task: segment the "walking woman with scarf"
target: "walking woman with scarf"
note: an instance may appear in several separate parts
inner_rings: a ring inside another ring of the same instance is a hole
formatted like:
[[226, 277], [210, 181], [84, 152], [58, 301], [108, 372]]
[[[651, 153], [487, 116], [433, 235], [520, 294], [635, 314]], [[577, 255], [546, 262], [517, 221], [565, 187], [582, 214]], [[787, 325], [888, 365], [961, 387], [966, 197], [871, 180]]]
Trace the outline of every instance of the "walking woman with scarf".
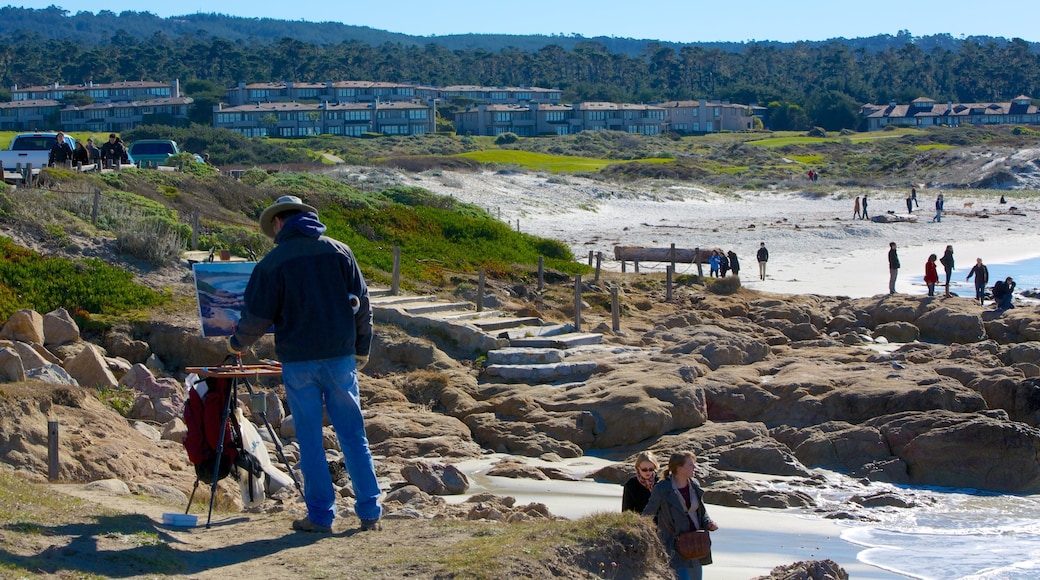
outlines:
[[686, 560], [680, 556], [676, 547], [676, 537], [680, 534], [697, 529], [716, 531], [718, 527], [707, 514], [703, 499], [704, 493], [695, 478], [695, 455], [691, 452], [686, 451], [672, 454], [669, 459], [668, 468], [662, 478], [654, 487], [643, 515], [656, 517], [659, 538], [670, 557], [670, 565], [676, 572], [676, 580], [702, 580], [702, 566], [712, 563], [711, 554], [699, 560]]

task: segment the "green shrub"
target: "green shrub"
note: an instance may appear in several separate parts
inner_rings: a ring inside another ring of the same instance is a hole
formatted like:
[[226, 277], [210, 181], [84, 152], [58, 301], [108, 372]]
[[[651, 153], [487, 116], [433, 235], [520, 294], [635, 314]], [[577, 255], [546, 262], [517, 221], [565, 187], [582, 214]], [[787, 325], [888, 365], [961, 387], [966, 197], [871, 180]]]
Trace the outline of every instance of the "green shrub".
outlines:
[[123, 269], [110, 266], [97, 259], [75, 261], [56, 257], [44, 257], [34, 252], [17, 246], [8, 238], [0, 237], [0, 318], [5, 320], [17, 309], [30, 308], [42, 313], [64, 307], [75, 315], [87, 313], [104, 314], [117, 314], [163, 303], [167, 299], [158, 293], [133, 282], [131, 273]]
[[178, 259], [185, 246], [185, 241], [190, 235], [190, 231], [185, 232], [188, 226], [157, 216], [153, 216], [124, 224], [116, 230], [116, 246], [119, 251], [130, 255], [156, 266], [161, 266]]
[[254, 186], [258, 186], [263, 183], [269, 178], [269, 174], [265, 170], [255, 167], [244, 171], [241, 177], [241, 182]]
[[515, 133], [511, 132], [506, 132], [499, 135], [495, 140], [495, 144], [500, 145], [510, 144], [515, 143], [520, 139]]

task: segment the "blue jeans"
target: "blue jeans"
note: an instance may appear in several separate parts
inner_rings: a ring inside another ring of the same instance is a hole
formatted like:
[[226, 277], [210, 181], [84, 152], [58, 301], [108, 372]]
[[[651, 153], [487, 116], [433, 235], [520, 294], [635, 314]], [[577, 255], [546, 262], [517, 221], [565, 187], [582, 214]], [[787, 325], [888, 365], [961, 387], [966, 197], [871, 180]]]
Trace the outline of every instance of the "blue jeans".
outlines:
[[380, 493], [365, 431], [359, 396], [358, 377], [354, 355], [338, 358], [282, 364], [282, 375], [300, 449], [300, 466], [304, 480], [304, 496], [308, 512], [308, 519], [315, 524], [331, 526], [336, 514], [335, 493], [327, 464], [322, 435], [323, 419], [323, 406], [327, 408], [330, 419], [335, 430], [356, 497], [355, 511], [362, 520], [378, 519], [383, 512], [378, 500]]
[[702, 580], [703, 567], [698, 561], [688, 561], [688, 567], [676, 569], [676, 580]]

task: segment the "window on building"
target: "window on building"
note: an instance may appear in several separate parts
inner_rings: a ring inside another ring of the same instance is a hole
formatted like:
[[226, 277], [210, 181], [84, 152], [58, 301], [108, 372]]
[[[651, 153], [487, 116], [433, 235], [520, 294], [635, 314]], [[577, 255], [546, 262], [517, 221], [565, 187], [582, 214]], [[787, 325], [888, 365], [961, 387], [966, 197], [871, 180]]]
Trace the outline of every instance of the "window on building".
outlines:
[[566, 120], [566, 113], [563, 111], [550, 111], [546, 113], [545, 118], [547, 122], [561, 122]]
[[412, 120], [424, 120], [428, 118], [428, 113], [426, 109], [410, 109], [408, 112], [408, 118]]
[[116, 118], [128, 118], [133, 116], [133, 109], [129, 107], [116, 107], [113, 112]]
[[254, 89], [249, 91], [250, 99], [267, 99], [270, 95], [270, 91], [266, 89]]
[[601, 121], [607, 119], [607, 111], [588, 111], [587, 116], [588, 121]]
[[506, 100], [508, 97], [508, 93], [504, 91], [491, 91], [489, 97], [492, 100]]
[[496, 112], [494, 115], [494, 122], [499, 123], [507, 123], [512, 122], [512, 113], [506, 112]]
[[716, 119], [717, 118], [721, 116], [721, 108], [719, 107], [713, 107], [713, 115]]

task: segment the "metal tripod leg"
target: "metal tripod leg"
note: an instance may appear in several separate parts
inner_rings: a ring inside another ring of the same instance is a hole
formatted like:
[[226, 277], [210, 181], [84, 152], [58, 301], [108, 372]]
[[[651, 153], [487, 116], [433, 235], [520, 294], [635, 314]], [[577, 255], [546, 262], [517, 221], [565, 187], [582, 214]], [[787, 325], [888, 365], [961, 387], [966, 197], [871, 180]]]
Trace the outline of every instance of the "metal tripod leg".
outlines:
[[222, 413], [222, 426], [220, 432], [218, 447], [216, 453], [211, 489], [207, 519], [206, 528], [210, 529], [213, 508], [216, 492], [219, 481], [220, 465], [225, 443], [225, 436], [229, 425], [231, 409], [234, 401], [237, 401], [237, 385], [232, 382]]
[[[286, 467], [291, 477], [296, 488], [302, 497], [303, 494], [302, 487], [294, 471], [289, 463], [285, 454], [279, 438], [275, 433], [267, 417], [266, 408], [266, 400], [264, 407], [257, 412], [264, 424], [269, 435], [274, 443], [279, 458]], [[248, 380], [243, 381], [252, 401], [256, 394], [253, 389]]]

